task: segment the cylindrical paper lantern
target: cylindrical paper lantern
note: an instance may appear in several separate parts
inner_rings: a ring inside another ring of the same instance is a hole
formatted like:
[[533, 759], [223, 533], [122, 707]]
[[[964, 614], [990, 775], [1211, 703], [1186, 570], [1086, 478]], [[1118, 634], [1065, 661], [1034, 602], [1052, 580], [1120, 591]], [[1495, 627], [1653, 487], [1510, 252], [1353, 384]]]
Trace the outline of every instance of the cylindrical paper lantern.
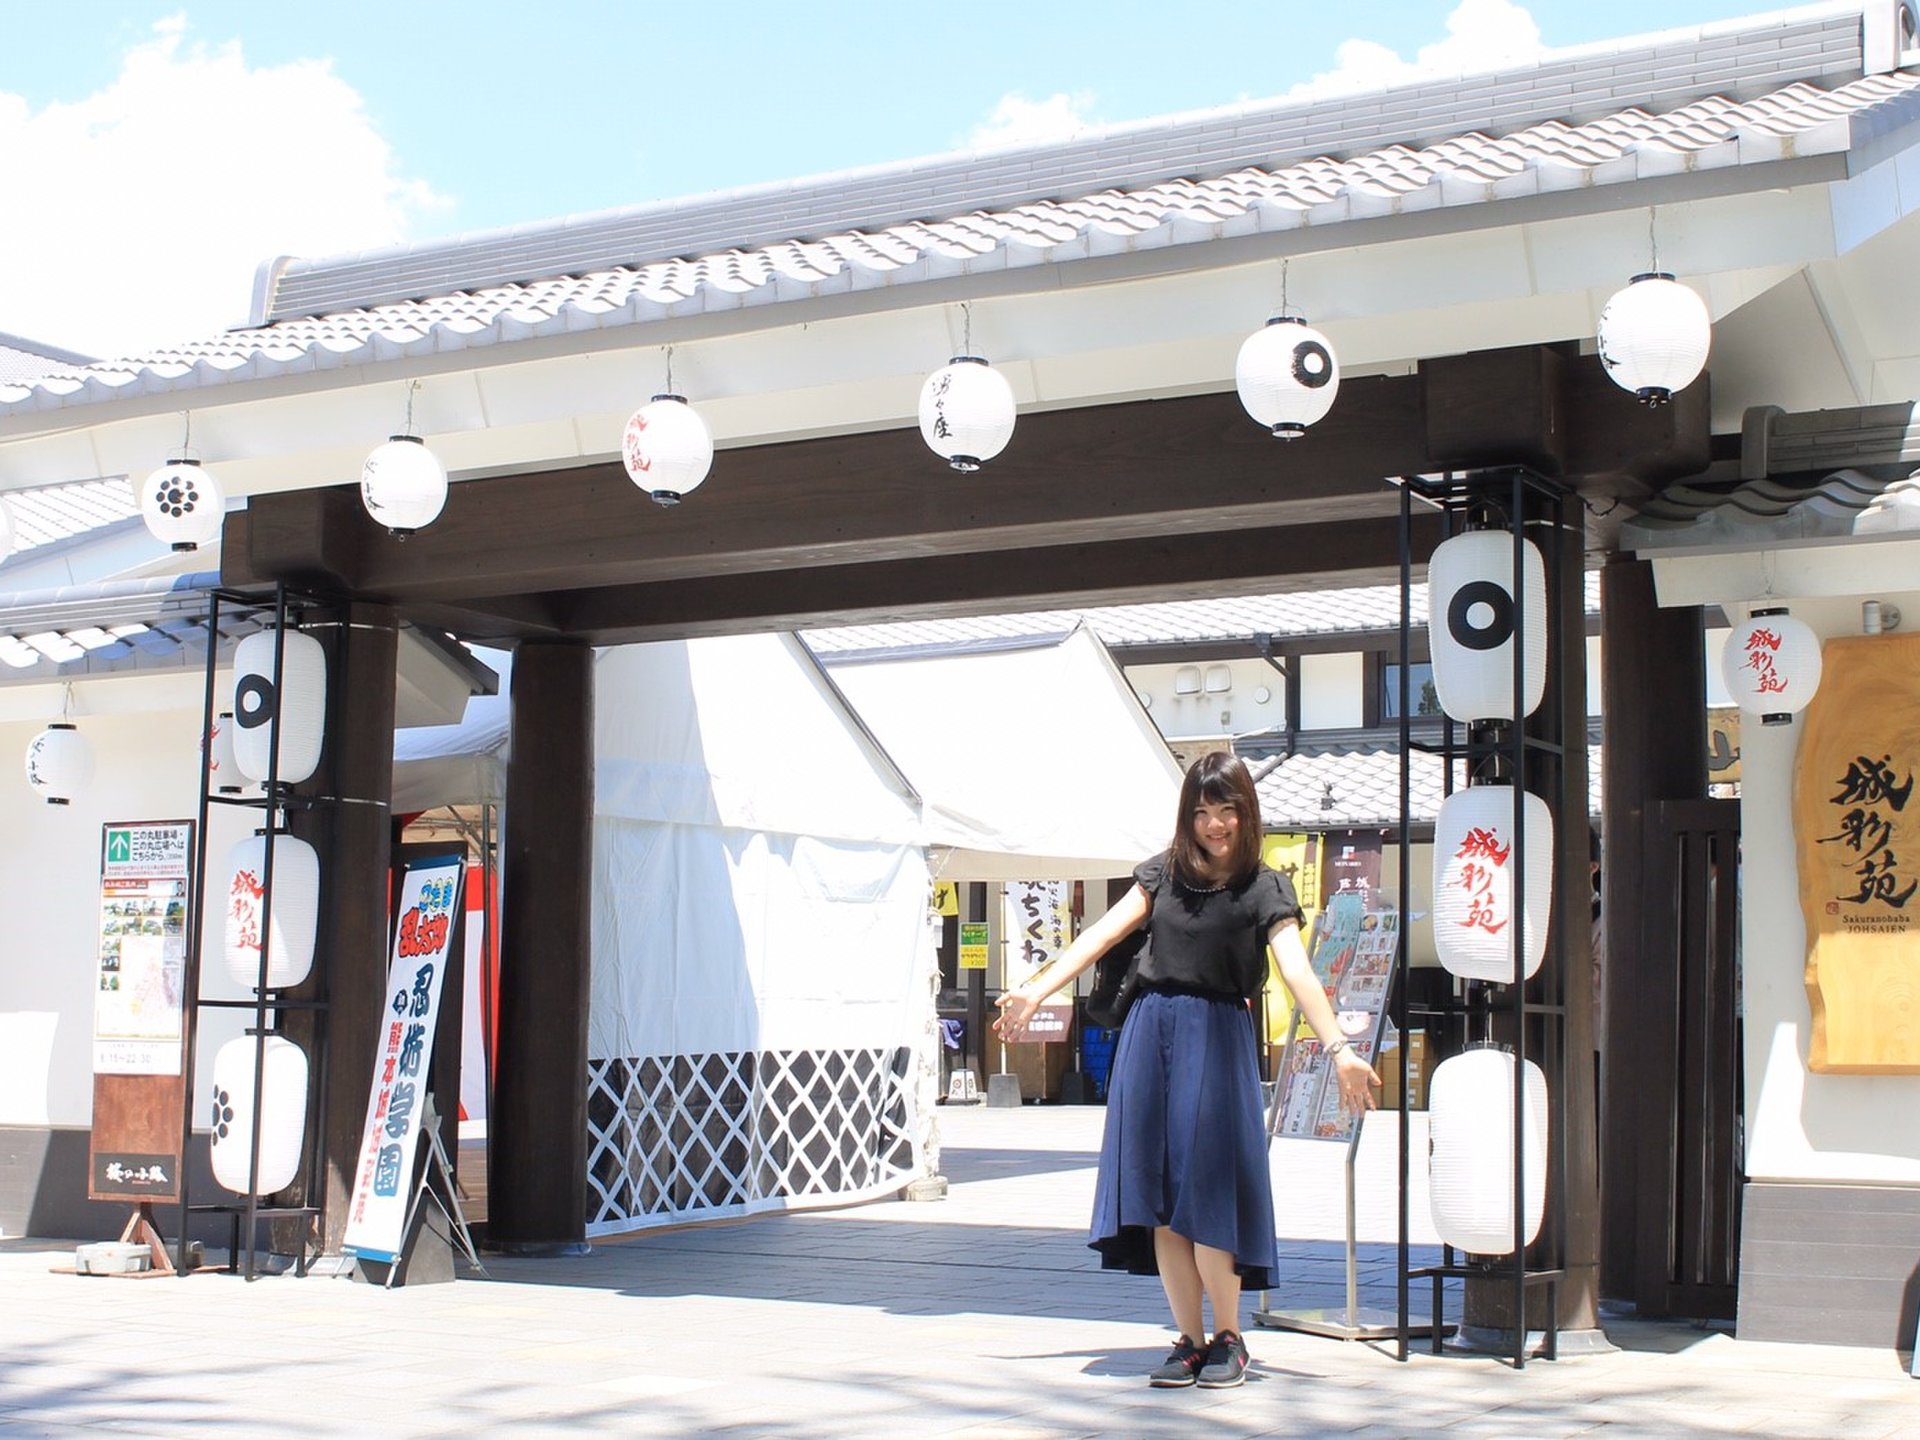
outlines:
[[[1514, 1250], [1514, 1085], [1516, 1056], [1502, 1049], [1476, 1048], [1447, 1059], [1434, 1072], [1429, 1090], [1430, 1204], [1436, 1230], [1445, 1243], [1474, 1255], [1508, 1255]], [[1524, 1241], [1530, 1244], [1539, 1232], [1546, 1194], [1549, 1109], [1545, 1075], [1531, 1060], [1525, 1064], [1523, 1115]]]
[[[287, 989], [302, 982], [311, 971], [316, 935], [320, 879], [318, 856], [311, 844], [289, 833], [273, 835], [273, 881], [266, 986], [269, 990]], [[261, 914], [264, 904], [268, 836], [263, 831], [234, 844], [228, 855], [224, 952], [227, 968], [235, 982], [250, 989], [260, 986]]]
[[319, 763], [324, 737], [327, 679], [324, 651], [317, 640], [296, 630], [285, 630], [282, 681], [277, 693], [274, 683], [274, 629], [270, 628], [245, 637], [236, 646], [234, 661], [234, 746], [241, 773], [263, 783], [269, 776], [274, 732], [281, 732], [278, 777], [282, 784], [300, 783], [311, 776]]
[[1783, 607], [1756, 610], [1750, 619], [1733, 625], [1722, 656], [1722, 675], [1731, 696], [1741, 711], [1759, 716], [1763, 725], [1785, 725], [1809, 703], [1817, 689], [1823, 672], [1820, 639], [1810, 627], [1790, 615]]
[[51, 805], [65, 805], [90, 783], [93, 772], [93, 760], [90, 746], [71, 723], [57, 722], [51, 724], [30, 741], [25, 756], [25, 772], [28, 783]]
[[1665, 272], [1639, 274], [1609, 299], [1598, 324], [1597, 349], [1607, 375], [1620, 387], [1634, 393], [1647, 405], [1663, 404], [1698, 377], [1705, 365], [1711, 342], [1711, 320], [1705, 305], [1697, 294]]
[[216, 479], [195, 460], [183, 458], [171, 462], [150, 473], [135, 493], [148, 531], [177, 551], [190, 551], [220, 538], [225, 512], [225, 497]]
[[930, 375], [923, 385], [917, 409], [923, 441], [957, 471], [971, 473], [1001, 452], [1010, 440], [1016, 421], [1016, 404], [1009, 383], [980, 356], [956, 356], [946, 366]]
[[207, 770], [208, 789], [220, 794], [238, 794], [244, 789], [245, 778], [241, 773], [234, 745], [235, 720], [231, 712], [222, 712], [217, 716], [207, 741], [202, 748]]
[[629, 419], [622, 440], [622, 461], [629, 478], [661, 506], [676, 505], [706, 480], [713, 458], [713, 443], [707, 425], [681, 395], [659, 394]]
[[[1433, 853], [1433, 931], [1437, 953], [1446, 969], [1457, 976], [1499, 983], [1514, 983], [1514, 878], [1521, 859], [1516, 847], [1515, 788], [1509, 785], [1476, 785], [1445, 797], [1436, 817]], [[1554, 825], [1550, 809], [1539, 796], [1520, 790], [1524, 823], [1525, 901], [1522, 942], [1523, 979], [1537, 972], [1544, 956], [1553, 892]]]
[[418, 436], [395, 436], [373, 450], [363, 463], [361, 482], [363, 504], [369, 515], [398, 537], [404, 537], [431, 523], [441, 514], [448, 492], [448, 480], [443, 466]]
[[1277, 438], [1294, 439], [1329, 412], [1339, 391], [1339, 367], [1330, 339], [1297, 316], [1277, 316], [1243, 342], [1236, 361], [1236, 387], [1245, 410]]
[[1436, 694], [1445, 713], [1462, 722], [1514, 719], [1513, 636], [1522, 629], [1525, 660], [1522, 716], [1533, 713], [1545, 694], [1547, 641], [1546, 591], [1542, 559], [1533, 542], [1522, 540], [1522, 584], [1517, 599], [1513, 578], [1512, 534], [1502, 529], [1459, 534], [1437, 547], [1430, 561], [1428, 579], [1429, 637]]
[[[298, 1174], [303, 1151], [309, 1080], [308, 1058], [298, 1045], [282, 1036], [268, 1035], [265, 1044], [260, 1113], [262, 1118], [257, 1194], [269, 1194], [285, 1188]], [[226, 1042], [216, 1054], [213, 1071], [213, 1098], [211, 1122], [211, 1157], [214, 1176], [225, 1188], [244, 1194], [249, 1190], [257, 1036], [245, 1035]]]

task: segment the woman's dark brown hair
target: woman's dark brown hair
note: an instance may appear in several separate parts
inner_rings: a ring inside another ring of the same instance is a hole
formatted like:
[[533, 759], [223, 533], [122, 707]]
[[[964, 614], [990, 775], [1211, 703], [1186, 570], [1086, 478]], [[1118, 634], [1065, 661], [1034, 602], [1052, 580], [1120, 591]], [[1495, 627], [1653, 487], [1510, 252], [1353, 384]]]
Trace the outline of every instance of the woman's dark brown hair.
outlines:
[[1187, 770], [1181, 789], [1175, 834], [1169, 848], [1175, 877], [1184, 883], [1202, 888], [1214, 883], [1207, 857], [1194, 838], [1193, 817], [1202, 803], [1231, 805], [1238, 813], [1239, 823], [1235, 847], [1228, 859], [1228, 884], [1239, 884], [1253, 874], [1262, 862], [1262, 837], [1259, 807], [1254, 783], [1243, 762], [1231, 753], [1215, 750], [1202, 756]]

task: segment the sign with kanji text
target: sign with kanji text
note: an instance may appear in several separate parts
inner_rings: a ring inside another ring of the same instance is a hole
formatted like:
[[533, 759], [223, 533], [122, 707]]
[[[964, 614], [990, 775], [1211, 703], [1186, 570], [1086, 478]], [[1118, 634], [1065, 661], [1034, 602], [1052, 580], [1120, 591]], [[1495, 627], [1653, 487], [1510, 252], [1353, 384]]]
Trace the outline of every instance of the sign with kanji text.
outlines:
[[959, 929], [958, 969], [963, 970], [987, 970], [989, 961], [989, 925], [985, 922], [962, 922]]

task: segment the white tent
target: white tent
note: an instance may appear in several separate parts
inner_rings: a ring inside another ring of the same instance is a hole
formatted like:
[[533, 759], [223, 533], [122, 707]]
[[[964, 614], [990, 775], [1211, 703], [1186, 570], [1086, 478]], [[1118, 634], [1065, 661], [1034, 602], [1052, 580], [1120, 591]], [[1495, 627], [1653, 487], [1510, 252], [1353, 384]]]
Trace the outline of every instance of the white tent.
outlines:
[[979, 650], [939, 646], [875, 655], [823, 655], [834, 681], [919, 792], [936, 874], [946, 878], [985, 880], [1071, 879], [1126, 875], [1141, 860], [1164, 848], [1171, 834], [1181, 774], [1167, 747], [1099, 638], [1083, 626], [1068, 634]]

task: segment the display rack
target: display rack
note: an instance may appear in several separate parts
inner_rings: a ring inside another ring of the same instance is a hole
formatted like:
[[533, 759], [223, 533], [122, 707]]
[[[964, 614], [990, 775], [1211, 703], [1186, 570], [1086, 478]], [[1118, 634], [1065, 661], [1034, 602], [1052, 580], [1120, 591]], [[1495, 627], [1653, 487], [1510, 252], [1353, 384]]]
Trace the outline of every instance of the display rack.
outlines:
[[[1415, 1280], [1431, 1282], [1432, 1352], [1443, 1349], [1445, 1280], [1511, 1285], [1512, 1364], [1524, 1368], [1529, 1348], [1528, 1292], [1546, 1289], [1546, 1316], [1540, 1354], [1554, 1360], [1558, 1351], [1558, 1286], [1565, 1274], [1566, 1102], [1563, 926], [1549, 923], [1546, 956], [1534, 981], [1522, 979], [1526, 945], [1525, 806], [1515, 803], [1512, 933], [1515, 979], [1510, 984], [1465, 980], [1469, 1034], [1478, 1029], [1481, 1044], [1502, 1044], [1514, 1053], [1512, 1250], [1505, 1256], [1471, 1256], [1444, 1244], [1439, 1265], [1411, 1264], [1409, 1200], [1409, 1046], [1400, 1049], [1398, 1359], [1407, 1360], [1414, 1331], [1410, 1318], [1410, 1287]], [[1558, 482], [1518, 466], [1432, 476], [1407, 476], [1398, 480], [1401, 611], [1399, 628], [1400, 824], [1400, 902], [1403, 914], [1410, 908], [1412, 757], [1415, 749], [1441, 756], [1444, 793], [1453, 793], [1457, 766], [1476, 778], [1505, 778], [1519, 791], [1531, 776], [1559, 779], [1566, 755], [1566, 715], [1554, 674], [1560, 662], [1553, 638], [1562, 633], [1561, 590], [1549, 581], [1546, 607], [1548, 683], [1542, 703], [1531, 717], [1464, 727], [1445, 716], [1438, 744], [1414, 740], [1410, 719], [1411, 605], [1414, 505], [1439, 510], [1443, 540], [1470, 529], [1501, 529], [1512, 535], [1512, 575], [1517, 589], [1524, 571], [1525, 527], [1535, 521], [1548, 528], [1558, 544], [1571, 491]], [[1525, 1214], [1526, 1063], [1533, 1052], [1549, 1086], [1549, 1122], [1545, 1218], [1529, 1264]], [[1523, 695], [1528, 618], [1523, 604], [1513, 605], [1513, 696]], [[1408, 1028], [1406, 930], [1403, 926], [1392, 1018], [1404, 1036]], [[1509, 1019], [1504, 1043], [1497, 1036], [1502, 1015]]]

